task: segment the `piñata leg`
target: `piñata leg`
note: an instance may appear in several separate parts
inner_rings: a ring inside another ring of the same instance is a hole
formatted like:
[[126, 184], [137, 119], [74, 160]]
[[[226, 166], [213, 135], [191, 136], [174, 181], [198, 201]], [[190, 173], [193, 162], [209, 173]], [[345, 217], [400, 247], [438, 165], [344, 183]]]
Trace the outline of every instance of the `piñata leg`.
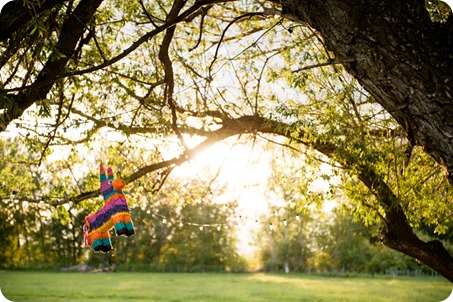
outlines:
[[92, 247], [95, 252], [108, 252], [113, 249], [108, 231], [106, 232], [105, 232], [96, 231], [91, 234], [92, 239]]
[[113, 217], [115, 231], [118, 236], [124, 235], [128, 237], [134, 234], [135, 233], [131, 218], [129, 213], [119, 213]]

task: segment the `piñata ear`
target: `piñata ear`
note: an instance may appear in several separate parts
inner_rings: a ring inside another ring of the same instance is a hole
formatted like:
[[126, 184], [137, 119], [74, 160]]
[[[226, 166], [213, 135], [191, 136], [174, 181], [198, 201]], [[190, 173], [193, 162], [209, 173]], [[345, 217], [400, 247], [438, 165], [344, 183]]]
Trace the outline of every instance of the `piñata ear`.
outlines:
[[113, 180], [114, 178], [113, 171], [111, 167], [108, 167], [107, 173], [108, 177], [108, 178]]
[[103, 166], [102, 165], [101, 163], [100, 168], [100, 181], [101, 183], [107, 179], [106, 175], [105, 174], [105, 170]]

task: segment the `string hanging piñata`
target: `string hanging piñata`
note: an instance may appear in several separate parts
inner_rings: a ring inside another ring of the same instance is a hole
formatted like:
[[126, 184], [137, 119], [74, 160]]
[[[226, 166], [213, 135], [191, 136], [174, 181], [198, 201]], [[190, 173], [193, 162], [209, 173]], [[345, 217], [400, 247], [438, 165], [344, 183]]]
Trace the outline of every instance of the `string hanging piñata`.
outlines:
[[104, 167], [100, 164], [100, 187], [104, 200], [104, 206], [96, 212], [85, 217], [84, 230], [84, 235], [85, 245], [90, 246], [97, 252], [109, 252], [112, 248], [109, 231], [113, 228], [118, 236], [123, 235], [129, 237], [135, 233], [128, 205], [125, 196], [122, 191], [125, 186], [125, 181], [121, 179], [114, 179], [113, 170], [109, 166], [106, 175]]

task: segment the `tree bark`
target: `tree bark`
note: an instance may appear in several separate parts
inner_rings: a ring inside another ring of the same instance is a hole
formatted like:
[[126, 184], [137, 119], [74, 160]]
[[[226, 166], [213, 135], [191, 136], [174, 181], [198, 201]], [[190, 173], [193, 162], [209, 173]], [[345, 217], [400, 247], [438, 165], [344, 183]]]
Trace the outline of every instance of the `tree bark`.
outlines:
[[423, 147], [427, 153], [445, 168], [449, 182], [453, 185], [453, 29], [453, 19], [452, 15], [444, 24], [432, 22], [426, 9], [424, 0], [327, 0], [323, 1], [313, 0], [282, 0], [283, 12], [292, 15], [299, 20], [307, 23], [319, 32], [327, 48], [334, 53], [337, 59], [347, 62], [343, 64], [346, 70], [360, 82], [365, 88], [396, 120], [405, 130], [410, 141]]

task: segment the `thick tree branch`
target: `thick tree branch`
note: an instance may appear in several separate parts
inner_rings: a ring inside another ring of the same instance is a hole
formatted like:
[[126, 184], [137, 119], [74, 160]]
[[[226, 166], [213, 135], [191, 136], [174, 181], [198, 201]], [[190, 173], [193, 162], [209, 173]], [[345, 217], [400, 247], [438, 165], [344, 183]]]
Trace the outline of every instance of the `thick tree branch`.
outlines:
[[384, 218], [385, 228], [382, 233], [382, 242], [389, 247], [419, 260], [438, 272], [453, 283], [453, 258], [445, 248], [440, 241], [435, 241], [425, 242], [419, 239], [414, 233], [410, 225], [406, 215], [398, 199], [389, 187], [375, 171], [368, 166], [359, 165], [358, 169], [359, 173], [358, 177], [369, 189], [383, 207], [386, 214]]
[[58, 77], [63, 71], [68, 61], [72, 57], [77, 44], [85, 30], [87, 24], [103, 0], [82, 0], [74, 11], [63, 24], [58, 42], [55, 46], [55, 50], [51, 53], [46, 63], [42, 69], [34, 83], [38, 88], [19, 92], [18, 94], [9, 96], [13, 104], [11, 108], [6, 108], [0, 117], [0, 132], [5, 130], [7, 125], [14, 119], [22, 115], [24, 111], [37, 101], [45, 99], [48, 93], [54, 84]]
[[[175, 32], [176, 26], [172, 27], [167, 29], [167, 30], [161, 45], [158, 56], [164, 67], [165, 76], [164, 80], [166, 84], [164, 93], [165, 99], [168, 103], [169, 107], [171, 111], [172, 121], [171, 125], [173, 130], [176, 134], [183, 146], [186, 151], [189, 149], [178, 127], [177, 122], [177, 111], [175, 102], [174, 97], [174, 76], [172, 62], [169, 56], [169, 48]], [[171, 19], [176, 17], [187, 1], [183, 0], [176, 0], [173, 4], [172, 8], [168, 16]]]
[[10, 38], [17, 30], [28, 22], [35, 18], [46, 11], [51, 9], [63, 3], [68, 2], [68, 0], [46, 0], [41, 3], [37, 5], [30, 1], [26, 3], [31, 7], [29, 8], [23, 5], [23, 1], [16, 0], [8, 3], [5, 7], [0, 18], [0, 40], [4, 40]]
[[[292, 126], [287, 124], [273, 121], [257, 116], [245, 116], [235, 119], [229, 119], [225, 120], [222, 127], [217, 130], [206, 133], [205, 131], [206, 138], [202, 143], [180, 155], [171, 159], [157, 163], [150, 164], [141, 168], [129, 175], [123, 178], [127, 183], [131, 183], [150, 173], [163, 169], [170, 168], [180, 165], [189, 160], [194, 156], [210, 147], [216, 143], [236, 135], [259, 132], [264, 133], [281, 135], [303, 143], [313, 148], [326, 155], [332, 155], [335, 150], [335, 146], [326, 142], [319, 142], [313, 143], [300, 139], [305, 136], [300, 130], [297, 135], [301, 138], [295, 138], [290, 130]], [[100, 193], [99, 189], [93, 191], [85, 192], [79, 195], [70, 198], [60, 199], [53, 204], [62, 204], [70, 202], [77, 203], [87, 199], [97, 197]]]

